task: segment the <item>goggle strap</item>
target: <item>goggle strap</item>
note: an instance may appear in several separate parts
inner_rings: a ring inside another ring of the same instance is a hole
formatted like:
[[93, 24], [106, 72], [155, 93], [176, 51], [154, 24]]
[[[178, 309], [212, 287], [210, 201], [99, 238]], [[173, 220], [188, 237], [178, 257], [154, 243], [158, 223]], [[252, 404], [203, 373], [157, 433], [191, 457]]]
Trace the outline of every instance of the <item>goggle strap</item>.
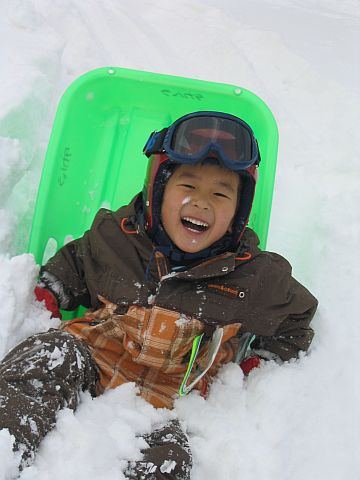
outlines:
[[163, 150], [163, 143], [168, 130], [168, 128], [164, 128], [159, 132], [154, 131], [150, 136], [145, 146], [144, 147], [143, 151], [147, 157], [150, 157], [152, 154], [157, 153], [161, 153]]
[[257, 148], [258, 158], [256, 162], [255, 161], [255, 165], [259, 166], [258, 165], [260, 164], [261, 160], [260, 150], [259, 148], [258, 141], [255, 137], [254, 141], [255, 140]]

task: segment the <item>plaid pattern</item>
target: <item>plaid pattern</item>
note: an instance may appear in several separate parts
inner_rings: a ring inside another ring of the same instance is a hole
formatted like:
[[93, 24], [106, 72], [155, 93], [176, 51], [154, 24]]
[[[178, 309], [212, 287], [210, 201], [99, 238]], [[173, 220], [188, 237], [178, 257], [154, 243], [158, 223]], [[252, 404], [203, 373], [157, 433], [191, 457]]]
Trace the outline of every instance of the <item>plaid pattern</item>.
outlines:
[[[126, 382], [135, 382], [139, 388], [140, 395], [156, 407], [172, 407], [186, 370], [194, 338], [204, 331], [204, 324], [195, 318], [182, 315], [177, 312], [158, 307], [148, 308], [132, 305], [124, 316], [115, 313], [118, 306], [99, 296], [104, 306], [97, 311], [89, 312], [83, 317], [65, 323], [62, 329], [86, 341], [98, 366], [100, 375], [99, 393], [107, 389], [116, 387]], [[224, 326], [224, 335], [220, 349], [213, 365], [195, 387], [204, 392], [221, 365], [233, 360], [237, 346], [236, 335], [240, 327], [240, 323]], [[207, 353], [206, 343], [200, 351], [197, 362], [198, 364]]]

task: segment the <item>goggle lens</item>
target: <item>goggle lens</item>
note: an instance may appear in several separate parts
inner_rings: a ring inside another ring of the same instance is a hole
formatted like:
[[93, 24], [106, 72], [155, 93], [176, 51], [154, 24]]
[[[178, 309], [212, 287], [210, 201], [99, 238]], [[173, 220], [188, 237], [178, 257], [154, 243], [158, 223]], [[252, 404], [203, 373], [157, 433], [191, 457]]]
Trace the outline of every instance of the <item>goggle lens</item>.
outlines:
[[247, 161], [252, 158], [252, 138], [250, 132], [238, 122], [226, 118], [197, 116], [183, 121], [177, 125], [173, 133], [170, 146], [172, 151], [176, 153], [190, 158], [199, 155], [204, 151], [208, 154], [210, 149], [218, 150], [230, 160], [234, 162], [240, 162]]

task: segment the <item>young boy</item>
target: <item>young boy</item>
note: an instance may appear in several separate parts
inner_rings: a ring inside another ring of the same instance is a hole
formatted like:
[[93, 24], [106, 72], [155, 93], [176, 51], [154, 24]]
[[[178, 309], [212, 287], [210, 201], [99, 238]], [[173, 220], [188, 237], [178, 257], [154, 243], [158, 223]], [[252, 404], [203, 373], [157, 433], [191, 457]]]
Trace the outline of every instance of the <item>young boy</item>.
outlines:
[[[231, 361], [240, 362], [245, 372], [258, 363], [258, 356], [243, 359], [250, 338], [252, 349], [265, 358], [288, 360], [309, 347], [314, 333], [309, 325], [317, 306], [317, 300], [292, 277], [290, 264], [277, 254], [259, 251], [257, 234], [246, 227], [254, 196], [260, 153], [251, 128], [237, 117], [217, 112], [197, 112], [181, 118], [168, 128], [152, 134], [143, 151], [150, 159], [143, 190], [130, 204], [114, 212], [103, 209], [98, 212], [91, 228], [83, 237], [66, 245], [42, 268], [37, 294], [55, 315], [59, 308], [72, 310], [81, 305], [90, 308], [83, 317], [64, 323], [61, 329], [34, 335], [12, 350], [0, 363], [0, 428], [8, 428], [16, 439], [16, 447], [23, 450], [23, 463], [32, 458], [41, 440], [54, 425], [56, 412], [63, 407], [76, 408], [81, 390], [87, 390], [96, 395], [127, 382], [136, 382], [140, 395], [155, 406], [171, 408], [176, 398], [194, 388], [206, 397], [212, 379], [221, 366]], [[186, 437], [176, 420], [145, 438], [150, 448], [145, 450], [143, 461], [129, 463], [125, 476], [132, 479], [190, 479], [191, 454]]]

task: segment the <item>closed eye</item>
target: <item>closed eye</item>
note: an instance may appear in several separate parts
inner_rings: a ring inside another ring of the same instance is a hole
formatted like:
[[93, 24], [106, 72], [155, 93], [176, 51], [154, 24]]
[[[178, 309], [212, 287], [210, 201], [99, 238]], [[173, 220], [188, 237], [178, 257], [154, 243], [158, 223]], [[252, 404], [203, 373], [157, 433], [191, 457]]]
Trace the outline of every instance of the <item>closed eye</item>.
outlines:
[[192, 185], [188, 184], [179, 184], [179, 186], [180, 186], [191, 189], [195, 189], [196, 188]]
[[214, 192], [214, 195], [219, 197], [226, 198], [230, 199], [231, 198], [227, 195], [223, 193], [219, 192]]

